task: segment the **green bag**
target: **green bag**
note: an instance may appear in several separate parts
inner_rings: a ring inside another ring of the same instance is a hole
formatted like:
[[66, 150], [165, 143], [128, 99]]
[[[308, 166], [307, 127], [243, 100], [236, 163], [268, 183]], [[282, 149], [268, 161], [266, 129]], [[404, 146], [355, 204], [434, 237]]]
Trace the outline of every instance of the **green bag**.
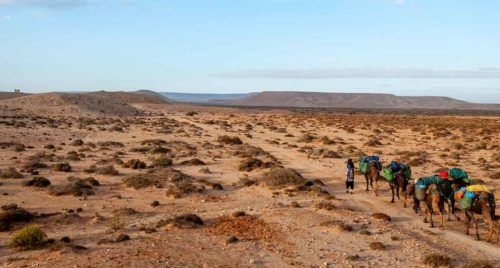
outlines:
[[368, 169], [368, 162], [364, 160], [366, 159], [364, 157], [360, 157], [359, 160], [359, 169], [360, 173], [365, 174], [366, 174], [366, 173]]
[[427, 187], [432, 184], [435, 184], [442, 185], [444, 181], [440, 176], [429, 176], [427, 177], [422, 177], [419, 181], [419, 183], [426, 186]]
[[384, 171], [383, 169], [385, 179], [389, 182], [393, 182], [392, 181], [394, 178], [394, 172], [393, 174], [392, 169], [388, 168], [384, 168]]
[[449, 176], [454, 179], [464, 179], [468, 178], [468, 173], [463, 170], [459, 168], [451, 168], [449, 171]]
[[459, 205], [462, 210], [469, 210], [471, 208], [473, 200], [474, 199], [470, 198], [464, 196], [464, 197], [458, 200]]
[[410, 166], [409, 165], [405, 165], [404, 174], [407, 179], [410, 179], [412, 174], [412, 171]]

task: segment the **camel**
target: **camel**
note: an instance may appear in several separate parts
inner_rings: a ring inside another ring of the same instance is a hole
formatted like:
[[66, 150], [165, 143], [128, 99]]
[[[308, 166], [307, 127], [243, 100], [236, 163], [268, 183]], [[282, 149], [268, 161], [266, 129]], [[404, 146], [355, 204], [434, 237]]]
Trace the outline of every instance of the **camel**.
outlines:
[[[368, 169], [366, 173], [364, 174], [366, 182], [366, 191], [369, 191], [369, 185], [373, 188], [373, 181], [378, 181], [380, 176], [379, 171], [380, 173], [380, 171], [378, 167], [377, 162], [372, 160], [373, 161], [369, 161], [368, 165]], [[376, 188], [375, 192], [378, 197], [378, 193]]]
[[499, 242], [500, 234], [500, 225], [496, 221], [495, 210], [494, 199], [492, 200], [489, 193], [481, 192], [475, 199], [470, 209], [464, 211], [466, 219], [465, 226], [466, 224], [466, 234], [469, 235], [469, 230], [471, 219], [474, 224], [476, 232], [476, 240], [480, 239], [478, 231], [478, 225], [476, 220], [473, 213], [481, 214], [484, 220], [489, 226], [489, 233], [488, 237], [487, 242], [490, 242], [495, 232], [497, 235], [497, 243]]
[[[401, 187], [401, 191], [405, 196], [405, 200], [406, 198], [406, 194], [408, 183], [410, 178], [406, 177], [403, 169], [401, 169], [394, 175], [394, 179], [390, 182], [389, 183], [391, 190], [392, 194], [392, 198], [391, 203], [394, 203], [395, 189], [396, 191], [396, 195], [399, 200], [400, 198], [399, 193]], [[406, 204], [405, 202], [405, 206], [406, 208]]]
[[404, 195], [404, 206], [406, 209], [408, 201], [408, 197], [412, 197], [413, 201], [413, 210], [416, 212], [414, 213], [420, 214], [421, 210], [420, 205], [420, 200], [417, 199], [415, 195], [415, 186], [416, 186], [414, 182], [411, 182], [407, 187], [407, 188]]
[[441, 222], [439, 227], [443, 229], [444, 223], [444, 218], [443, 214], [444, 208], [444, 199], [439, 192], [440, 192], [439, 186], [435, 184], [432, 184], [427, 187], [425, 196], [424, 200], [420, 200], [424, 208], [424, 212], [425, 216], [424, 219], [424, 223], [428, 222], [427, 218], [429, 217], [430, 224], [433, 229], [434, 225], [433, 218], [433, 213], [436, 212], [440, 215]]

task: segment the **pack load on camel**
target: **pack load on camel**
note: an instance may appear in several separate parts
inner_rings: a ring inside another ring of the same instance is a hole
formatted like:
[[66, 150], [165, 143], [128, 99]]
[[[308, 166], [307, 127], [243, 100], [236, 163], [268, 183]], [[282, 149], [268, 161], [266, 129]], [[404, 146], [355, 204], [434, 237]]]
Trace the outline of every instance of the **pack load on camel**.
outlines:
[[385, 179], [389, 182], [393, 182], [392, 181], [395, 177], [395, 176], [398, 172], [402, 172], [402, 175], [404, 175], [405, 179], [408, 180], [411, 178], [411, 167], [407, 164], [398, 160], [394, 160], [387, 166], [383, 169]]
[[456, 191], [455, 196], [455, 198], [458, 202], [462, 210], [469, 210], [472, 206], [475, 198], [480, 194], [484, 192], [492, 196], [490, 191], [487, 186], [483, 185], [471, 185], [469, 186], [460, 188], [460, 189]]
[[462, 181], [466, 182], [469, 180], [467, 172], [459, 168], [455, 167], [454, 167], [450, 169], [447, 168], [440, 172], [442, 174], [446, 173], [446, 177], [451, 179], [456, 183], [458, 184], [459, 183]]
[[[426, 192], [428, 187], [433, 184], [437, 185], [441, 189], [446, 190], [446, 192], [452, 192], [451, 189], [451, 182], [447, 179], [442, 177], [444, 176], [440, 175], [434, 175], [432, 176], [422, 177], [417, 180], [415, 186], [415, 196], [421, 201], [425, 199]], [[442, 192], [441, 195], [443, 195]]]
[[380, 170], [382, 170], [382, 165], [380, 161], [380, 157], [378, 156], [363, 156], [359, 158], [359, 169], [360, 173], [365, 174], [368, 172], [369, 162], [372, 161], [376, 162], [379, 169]]

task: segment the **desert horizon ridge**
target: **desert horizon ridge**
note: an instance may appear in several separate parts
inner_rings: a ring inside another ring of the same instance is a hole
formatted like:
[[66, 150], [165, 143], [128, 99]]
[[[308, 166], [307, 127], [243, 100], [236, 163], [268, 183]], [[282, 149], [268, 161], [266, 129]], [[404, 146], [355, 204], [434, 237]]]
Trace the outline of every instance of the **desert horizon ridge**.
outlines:
[[[466, 171], [471, 179], [487, 187], [498, 205], [500, 180], [500, 104], [476, 104], [440, 97], [412, 97], [364, 98], [362, 94], [330, 94], [307, 92], [264, 92], [236, 99], [215, 100], [206, 97], [199, 103], [175, 100], [155, 91], [113, 92], [98, 91], [81, 93], [0, 93], [0, 266], [11, 267], [396, 267], [499, 267], [500, 259], [499, 227], [489, 242], [489, 226], [499, 226], [497, 217], [491, 222], [476, 213], [479, 240], [473, 225], [465, 234], [465, 215], [457, 201], [455, 216], [443, 206], [444, 222], [440, 227], [439, 207], [433, 213], [434, 228], [423, 222], [425, 216], [414, 211], [415, 197], [410, 195], [404, 208], [405, 191], [400, 191], [393, 204], [390, 185], [383, 177], [366, 191], [365, 179], [358, 167], [359, 156], [379, 155], [384, 166], [400, 159], [412, 167], [411, 182], [421, 177], [438, 174], [446, 168], [458, 167]], [[354, 193], [346, 193], [345, 180], [347, 159], [355, 160]], [[388, 106], [398, 112], [384, 112], [379, 109]], [[431, 114], [421, 113], [419, 109], [435, 111]], [[306, 108], [337, 108], [327, 111]]]

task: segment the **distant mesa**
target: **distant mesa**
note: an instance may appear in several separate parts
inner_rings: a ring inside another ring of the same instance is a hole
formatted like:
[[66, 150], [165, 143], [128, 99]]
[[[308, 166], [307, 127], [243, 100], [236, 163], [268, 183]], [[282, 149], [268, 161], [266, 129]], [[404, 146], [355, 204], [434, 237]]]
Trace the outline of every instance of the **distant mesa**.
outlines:
[[368, 93], [329, 93], [307, 92], [274, 91], [272, 92], [263, 92], [251, 95], [241, 99], [225, 101], [223, 104], [237, 106], [279, 107], [314, 108], [347, 108], [370, 109], [413, 109], [474, 110], [500, 110], [500, 104], [480, 104], [467, 102], [447, 97], [423, 96], [398, 96], [390, 94]]
[[0, 92], [0, 104], [5, 104], [14, 107], [18, 107], [31, 110], [34, 112], [55, 112], [62, 109], [75, 113], [82, 112], [121, 116], [128, 115], [141, 115], [143, 112], [131, 104], [165, 104], [169, 103], [164, 98], [136, 92], [114, 92], [98, 91], [100, 92], [76, 93], [65, 93], [55, 92], [49, 93], [29, 94], [10, 92]]

